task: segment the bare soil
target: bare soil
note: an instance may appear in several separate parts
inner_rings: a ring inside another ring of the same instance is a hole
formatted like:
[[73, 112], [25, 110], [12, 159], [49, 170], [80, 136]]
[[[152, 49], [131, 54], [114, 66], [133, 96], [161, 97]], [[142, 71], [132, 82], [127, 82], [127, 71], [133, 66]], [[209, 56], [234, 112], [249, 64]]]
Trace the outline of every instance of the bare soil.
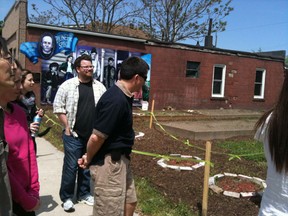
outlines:
[[[144, 177], [167, 198], [176, 204], [182, 202], [188, 205], [197, 215], [201, 215], [203, 190], [204, 170], [204, 166], [192, 171], [179, 171], [171, 169], [163, 168], [157, 164], [158, 158], [133, 153], [132, 156], [132, 166], [135, 177]], [[165, 155], [174, 154], [179, 154], [195, 156], [205, 159], [205, 141], [190, 141], [193, 147], [183, 144], [187, 139], [184, 137], [177, 137], [178, 141], [166, 134], [160, 127], [153, 124], [153, 128], [149, 129], [149, 118], [141, 117], [134, 117], [134, 127], [135, 131], [140, 131], [145, 133], [144, 137], [135, 141], [134, 149], [140, 151], [148, 152]], [[225, 196], [222, 194], [217, 194], [209, 189], [208, 212], [208, 216], [232, 216], [236, 215], [243, 216], [254, 216], [258, 214], [261, 197], [247, 198], [236, 198]], [[210, 170], [210, 176], [220, 173], [226, 172], [246, 175], [265, 179], [266, 173], [266, 167], [242, 158], [241, 160], [236, 159], [229, 161], [227, 154], [228, 152], [217, 146], [217, 140], [212, 140], [212, 151], [211, 160], [214, 165]], [[235, 137], [230, 140], [235, 140], [252, 139], [252, 137]], [[167, 117], [167, 120], [179, 120], [180, 118], [175, 118]]]

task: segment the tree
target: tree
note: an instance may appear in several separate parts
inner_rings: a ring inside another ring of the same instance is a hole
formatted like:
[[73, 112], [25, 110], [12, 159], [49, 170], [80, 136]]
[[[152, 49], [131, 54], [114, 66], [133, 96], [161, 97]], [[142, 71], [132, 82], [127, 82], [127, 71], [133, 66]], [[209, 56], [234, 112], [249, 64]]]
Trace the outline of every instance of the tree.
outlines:
[[130, 0], [43, 0], [54, 9], [42, 13], [38, 13], [38, 17], [31, 17], [42, 23], [49, 22], [56, 22], [60, 23], [61, 18], [64, 19], [65, 23], [80, 28], [88, 29], [93, 31], [109, 33], [115, 33], [115, 29], [121, 26], [135, 26], [136, 21], [141, 30], [147, 33], [150, 39], [156, 39], [168, 42], [178, 42], [187, 39], [193, 39], [198, 40], [206, 35], [208, 31], [209, 20], [213, 18], [212, 32], [224, 31], [227, 23], [223, 20], [233, 9], [229, 5], [232, 0], [140, 0], [138, 1]]
[[57, 13], [54, 13], [54, 11], [52, 9], [40, 12], [36, 5], [37, 4], [32, 4], [32, 9], [35, 13], [36, 14], [31, 14], [30, 18], [29, 16], [29, 21], [31, 22], [45, 24], [50, 24], [59, 25], [61, 20], [60, 17], [61, 16]]
[[141, 15], [141, 25], [143, 29], [148, 31], [150, 37], [156, 39], [168, 42], [176, 42], [187, 39], [193, 39], [198, 40], [206, 35], [208, 31], [209, 19], [213, 20], [212, 32], [217, 32], [224, 31], [227, 24], [227, 22], [222, 20], [234, 9], [229, 6], [232, 0], [141, 0], [142, 7], [144, 8]]
[[[62, 1], [56, 0], [43, 0], [52, 7], [55, 14], [59, 14], [65, 22], [67, 24], [75, 25], [76, 27], [80, 28], [87, 23], [87, 14], [83, 13], [82, 12], [83, 9], [86, 2], [85, 0], [60, 0]], [[67, 22], [68, 19], [68, 24]]]
[[[60, 21], [59, 17], [62, 17], [62, 22], [64, 19], [66, 24], [74, 25], [75, 27], [80, 28], [89, 29], [93, 31], [103, 32], [110, 33], [116, 25], [127, 25], [130, 19], [134, 18], [138, 13], [140, 9], [138, 9], [133, 5], [135, 5], [134, 1], [128, 0], [60, 0], [43, 0], [48, 4], [54, 9], [45, 13], [51, 15], [52, 10], [56, 14], [58, 14], [58, 22]], [[41, 15], [37, 17], [43, 22], [46, 21]]]

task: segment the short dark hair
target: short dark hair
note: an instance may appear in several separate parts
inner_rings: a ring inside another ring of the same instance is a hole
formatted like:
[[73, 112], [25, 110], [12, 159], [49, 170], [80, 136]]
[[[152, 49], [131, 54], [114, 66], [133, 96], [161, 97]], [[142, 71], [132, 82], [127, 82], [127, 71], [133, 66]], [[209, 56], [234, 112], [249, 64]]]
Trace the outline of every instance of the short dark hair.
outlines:
[[97, 55], [97, 51], [95, 47], [92, 48], [90, 53], [96, 53]]
[[114, 58], [110, 57], [108, 59], [108, 63], [110, 61], [114, 61]]
[[66, 58], [66, 60], [67, 62], [69, 58], [73, 58], [73, 56], [72, 55], [68, 55]]
[[52, 62], [49, 66], [49, 70], [53, 69], [51, 68], [53, 67], [57, 67], [57, 71], [59, 68], [59, 64], [56, 62]]
[[143, 77], [147, 76], [148, 70], [149, 70], [149, 66], [142, 58], [133, 56], [128, 58], [122, 62], [120, 70], [120, 79], [128, 80], [132, 79], [134, 75], [138, 74]]
[[75, 68], [82, 66], [81, 65], [81, 61], [84, 60], [90, 61], [92, 64], [92, 59], [90, 55], [84, 54], [76, 58], [75, 62], [74, 63]]

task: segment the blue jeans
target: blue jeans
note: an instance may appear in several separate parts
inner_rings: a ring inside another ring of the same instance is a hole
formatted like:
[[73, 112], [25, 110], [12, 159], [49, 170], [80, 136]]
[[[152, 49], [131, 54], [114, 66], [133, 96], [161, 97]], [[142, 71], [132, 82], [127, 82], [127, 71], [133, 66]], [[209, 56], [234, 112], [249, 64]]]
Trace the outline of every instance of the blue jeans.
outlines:
[[[90, 195], [91, 195], [90, 190], [90, 174], [89, 169], [83, 169], [78, 166], [77, 160], [82, 157], [82, 155], [86, 152], [86, 148], [87, 140], [83, 140], [79, 138], [75, 138], [72, 136], [68, 136], [63, 132], [62, 136], [64, 145], [64, 157], [61, 182], [60, 195], [61, 200], [64, 202], [68, 199], [73, 199], [75, 186], [76, 176], [77, 176], [77, 190], [76, 199], [83, 199]], [[78, 177], [77, 174], [78, 172]]]

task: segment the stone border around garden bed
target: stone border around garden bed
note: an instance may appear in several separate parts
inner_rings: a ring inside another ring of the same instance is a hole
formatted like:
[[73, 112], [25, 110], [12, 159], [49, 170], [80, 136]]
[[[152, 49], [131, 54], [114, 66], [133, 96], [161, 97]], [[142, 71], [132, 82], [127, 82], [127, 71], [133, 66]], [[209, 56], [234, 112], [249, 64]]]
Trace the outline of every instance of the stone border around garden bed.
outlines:
[[143, 138], [145, 134], [142, 132], [135, 132], [135, 139], [139, 139]]
[[209, 188], [215, 192], [216, 193], [223, 193], [223, 195], [232, 197], [236, 198], [245, 197], [251, 197], [259, 195], [262, 196], [263, 192], [264, 191], [259, 192], [239, 192], [241, 193], [230, 191], [225, 191], [221, 188], [216, 185], [216, 179], [219, 178], [226, 176], [235, 177], [237, 177], [249, 180], [257, 184], [258, 184], [264, 188], [263, 191], [267, 186], [265, 182], [265, 181], [257, 177], [252, 177], [244, 175], [238, 174], [229, 173], [226, 173], [222, 174], [217, 174], [209, 178]]
[[[190, 171], [194, 170], [205, 165], [205, 162], [200, 162], [192, 166], [184, 166], [170, 165], [166, 163], [167, 161], [167, 159], [163, 158], [159, 160], [158, 159], [157, 164], [164, 168], [168, 168], [181, 171], [183, 170]], [[185, 155], [177, 154], [170, 154], [171, 157], [189, 158], [194, 158], [196, 160], [201, 160], [201, 158], [194, 156]]]

